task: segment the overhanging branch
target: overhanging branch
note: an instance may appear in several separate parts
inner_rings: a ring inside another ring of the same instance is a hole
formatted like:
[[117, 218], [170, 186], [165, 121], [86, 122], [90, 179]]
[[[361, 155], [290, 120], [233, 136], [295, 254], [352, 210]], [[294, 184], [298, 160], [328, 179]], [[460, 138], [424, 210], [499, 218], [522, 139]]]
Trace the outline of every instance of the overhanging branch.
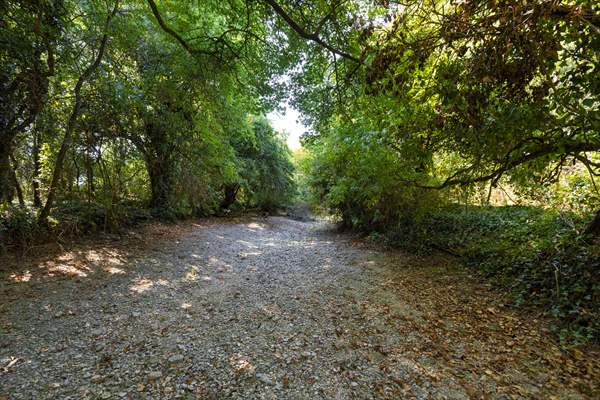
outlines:
[[353, 61], [359, 64], [362, 64], [361, 60], [351, 54], [335, 48], [326, 42], [316, 33], [312, 33], [307, 31], [296, 22], [275, 0], [262, 0], [266, 3], [283, 19], [298, 35], [307, 40], [312, 41], [318, 44], [331, 52], [349, 60]]
[[195, 56], [198, 54], [203, 54], [213, 56], [217, 54], [210, 52], [201, 50], [191, 47], [177, 32], [167, 25], [159, 11], [157, 6], [154, 0], [146, 0], [153, 14], [162, 30], [169, 35], [175, 39], [187, 52], [193, 56]]
[[414, 181], [411, 183], [418, 187], [425, 189], [443, 189], [452, 186], [463, 186], [481, 182], [491, 181], [496, 182], [508, 171], [518, 166], [539, 158], [552, 154], [561, 153], [575, 157], [576, 159], [580, 159], [579, 155], [583, 152], [596, 151], [600, 150], [600, 144], [596, 143], [584, 142], [580, 143], [545, 144], [533, 151], [529, 152], [511, 160], [506, 158], [504, 162], [495, 169], [486, 175], [471, 177], [463, 175], [474, 169], [474, 165], [458, 171], [449, 177], [439, 185], [424, 185]]

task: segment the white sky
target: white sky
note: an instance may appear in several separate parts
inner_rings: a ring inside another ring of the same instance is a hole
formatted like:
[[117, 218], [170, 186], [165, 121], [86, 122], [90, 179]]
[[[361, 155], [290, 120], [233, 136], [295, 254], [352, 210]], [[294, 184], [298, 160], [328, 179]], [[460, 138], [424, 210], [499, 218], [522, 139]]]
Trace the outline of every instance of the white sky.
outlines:
[[280, 132], [284, 132], [284, 136], [287, 136], [287, 144], [291, 151], [298, 150], [301, 146], [299, 139], [301, 135], [308, 129], [299, 121], [300, 115], [298, 111], [292, 107], [286, 104], [285, 107], [285, 111], [281, 113], [274, 111], [268, 114], [267, 117], [276, 131]]

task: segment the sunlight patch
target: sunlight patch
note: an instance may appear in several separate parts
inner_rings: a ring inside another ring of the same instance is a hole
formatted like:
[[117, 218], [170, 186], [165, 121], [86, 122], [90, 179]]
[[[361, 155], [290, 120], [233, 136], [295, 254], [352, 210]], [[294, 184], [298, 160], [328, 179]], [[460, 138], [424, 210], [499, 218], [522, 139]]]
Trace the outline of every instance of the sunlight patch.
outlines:
[[104, 268], [104, 271], [112, 275], [121, 274], [125, 274], [125, 271], [119, 268], [113, 267], [107, 267], [109, 268]]
[[243, 244], [249, 248], [253, 249], [257, 249], [258, 247], [250, 242], [243, 240], [237, 240], [237, 242]]
[[27, 282], [31, 280], [32, 275], [28, 269], [24, 273], [20, 274], [18, 274], [14, 273], [9, 276], [10, 280], [14, 282]]
[[237, 374], [247, 373], [251, 373], [255, 370], [255, 366], [252, 365], [250, 361], [238, 354], [234, 354], [229, 359], [229, 364]]
[[89, 250], [85, 253], [83, 258], [88, 262], [99, 263], [105, 263], [118, 266], [123, 265], [122, 255], [116, 250], [111, 250], [103, 249], [99, 251], [97, 250]]
[[260, 230], [264, 230], [264, 226], [265, 225], [253, 222], [246, 225], [248, 228]]
[[257, 251], [253, 251], [255, 252], [245, 252], [239, 253], [239, 256], [244, 258], [250, 256], [259, 256], [263, 254], [264, 253]]
[[196, 266], [192, 266], [186, 273], [184, 279], [185, 281], [190, 282], [194, 282], [198, 280], [198, 274], [199, 268]]
[[142, 293], [152, 288], [154, 284], [152, 281], [146, 278], [141, 278], [136, 280], [134, 284], [130, 286], [130, 290], [137, 293]]
[[[76, 267], [75, 266], [63, 263], [57, 263], [50, 261], [45, 264], [46, 269], [49, 271], [51, 276], [55, 274], [59, 274], [67, 276], [76, 277], [87, 277], [87, 273]], [[67, 259], [64, 256], [63, 259]], [[84, 268], [89, 269], [90, 268]]]

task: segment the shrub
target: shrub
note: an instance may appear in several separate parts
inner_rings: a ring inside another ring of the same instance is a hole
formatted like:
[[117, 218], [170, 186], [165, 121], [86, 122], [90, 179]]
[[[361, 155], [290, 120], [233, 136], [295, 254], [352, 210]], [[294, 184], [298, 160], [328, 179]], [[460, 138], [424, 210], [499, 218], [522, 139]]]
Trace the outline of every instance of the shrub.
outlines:
[[540, 307], [555, 321], [554, 328], [561, 339], [569, 342], [600, 341], [600, 248], [598, 240], [582, 234], [587, 221], [586, 217], [573, 213], [550, 211], [539, 208], [514, 206], [504, 207], [451, 206], [429, 213], [418, 221], [403, 222], [386, 236], [390, 244], [416, 251], [435, 248], [460, 256], [463, 263], [508, 292], [515, 305], [532, 305]]
[[35, 213], [30, 208], [10, 205], [0, 208], [0, 244], [4, 246], [13, 246], [22, 250], [32, 242], [39, 233], [39, 229], [37, 223]]

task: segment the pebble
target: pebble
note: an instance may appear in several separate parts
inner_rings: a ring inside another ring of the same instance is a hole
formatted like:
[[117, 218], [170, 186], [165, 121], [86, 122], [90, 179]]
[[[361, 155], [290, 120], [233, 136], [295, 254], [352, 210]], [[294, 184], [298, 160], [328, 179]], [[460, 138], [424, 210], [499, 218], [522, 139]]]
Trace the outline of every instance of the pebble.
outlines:
[[265, 384], [270, 386], [274, 385], [274, 382], [265, 374], [261, 373], [257, 373], [256, 375], [256, 379]]
[[162, 376], [162, 372], [158, 371], [153, 371], [148, 374], [148, 378], [151, 380], [155, 380], [161, 378]]
[[183, 361], [184, 359], [183, 355], [177, 354], [172, 356], [167, 360], [172, 364], [177, 363]]

